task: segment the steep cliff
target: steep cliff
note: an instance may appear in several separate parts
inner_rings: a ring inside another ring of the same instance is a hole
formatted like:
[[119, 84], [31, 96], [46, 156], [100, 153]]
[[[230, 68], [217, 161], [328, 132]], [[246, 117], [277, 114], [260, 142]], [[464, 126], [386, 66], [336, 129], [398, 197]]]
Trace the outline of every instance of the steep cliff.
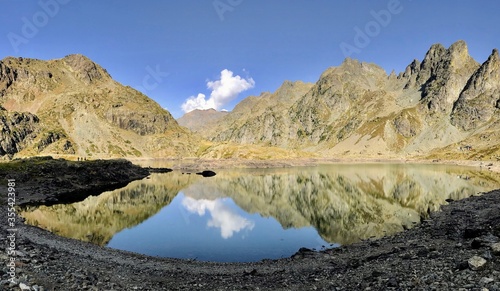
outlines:
[[495, 49], [487, 60], [471, 77], [455, 103], [451, 117], [452, 124], [464, 130], [470, 130], [475, 129], [499, 118], [500, 100], [500, 62], [498, 50]]
[[11, 157], [16, 153], [28, 145], [34, 138], [38, 129], [39, 120], [37, 116], [29, 113], [7, 112], [4, 108], [0, 106], [0, 157], [3, 156]]

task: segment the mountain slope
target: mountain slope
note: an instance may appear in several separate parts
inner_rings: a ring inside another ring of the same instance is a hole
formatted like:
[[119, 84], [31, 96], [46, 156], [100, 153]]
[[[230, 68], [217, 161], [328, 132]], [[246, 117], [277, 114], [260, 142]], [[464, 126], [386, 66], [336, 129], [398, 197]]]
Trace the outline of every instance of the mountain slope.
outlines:
[[439, 44], [433, 45], [426, 54], [422, 62], [415, 60], [398, 77], [394, 74], [389, 75], [379, 66], [347, 59], [339, 66], [327, 69], [314, 85], [302, 86], [300, 90], [286, 83], [274, 93], [265, 93], [259, 97], [250, 97], [242, 101], [231, 113], [219, 120], [213, 128], [204, 132], [205, 137], [218, 142], [233, 142], [241, 144], [268, 145], [289, 149], [303, 150], [330, 157], [369, 157], [402, 158], [414, 156], [427, 156], [432, 151], [431, 156], [452, 158], [467, 147], [467, 158], [495, 160], [500, 157], [500, 127], [499, 66], [497, 49], [482, 66], [470, 57], [466, 43], [460, 40], [447, 49]]
[[285, 114], [295, 102], [312, 88], [313, 84], [298, 81], [294, 82], [289, 81], [285, 81], [277, 91], [273, 93], [265, 92], [258, 97], [254, 96], [248, 97], [237, 105], [232, 112], [220, 120], [214, 128], [205, 132], [204, 137], [213, 137], [213, 141], [231, 141], [237, 143], [250, 144], [262, 143], [266, 145], [285, 147], [289, 140], [284, 138], [288, 133], [286, 127], [291, 126], [291, 122]]
[[9, 57], [0, 62], [0, 104], [10, 112], [24, 112], [16, 114], [33, 115], [38, 122], [34, 135], [16, 146], [16, 150], [9, 153], [24, 156], [43, 154], [77, 155], [83, 157], [135, 157], [191, 155], [195, 150], [190, 141], [192, 137], [189, 132], [181, 128], [169, 113], [148, 97], [133, 89], [122, 85], [113, 80], [105, 70], [82, 55], [69, 55], [62, 59], [47, 61]]

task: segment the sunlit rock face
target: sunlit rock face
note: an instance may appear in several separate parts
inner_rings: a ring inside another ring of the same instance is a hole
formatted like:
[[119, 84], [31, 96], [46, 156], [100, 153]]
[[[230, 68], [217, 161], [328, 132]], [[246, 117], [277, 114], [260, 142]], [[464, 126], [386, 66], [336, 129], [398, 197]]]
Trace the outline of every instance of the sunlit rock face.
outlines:
[[494, 115], [498, 113], [500, 106], [500, 57], [498, 52], [495, 48], [486, 62], [472, 75], [457, 101], [455, 102], [452, 114], [452, 124], [464, 130], [472, 130], [489, 123], [494, 119]]

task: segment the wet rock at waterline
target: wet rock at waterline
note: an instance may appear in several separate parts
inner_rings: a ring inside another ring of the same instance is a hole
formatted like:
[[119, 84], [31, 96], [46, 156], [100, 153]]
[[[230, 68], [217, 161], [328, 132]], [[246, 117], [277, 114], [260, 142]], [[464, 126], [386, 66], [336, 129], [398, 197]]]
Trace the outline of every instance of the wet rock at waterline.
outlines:
[[204, 177], [212, 177], [216, 175], [216, 173], [212, 171], [208, 170], [204, 170], [206, 171], [198, 172], [195, 174], [200, 175]]

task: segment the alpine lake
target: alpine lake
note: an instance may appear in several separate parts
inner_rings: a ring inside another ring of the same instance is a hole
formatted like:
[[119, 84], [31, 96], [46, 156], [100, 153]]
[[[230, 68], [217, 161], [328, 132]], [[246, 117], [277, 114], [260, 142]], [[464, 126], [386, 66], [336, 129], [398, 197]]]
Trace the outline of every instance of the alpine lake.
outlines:
[[248, 262], [289, 257], [302, 247], [318, 250], [392, 234], [414, 226], [448, 202], [500, 188], [500, 173], [474, 168], [447, 165], [405, 164], [336, 164], [305, 167], [262, 169], [220, 169], [216, 176], [207, 178], [178, 171], [152, 175], [142, 180], [132, 182], [123, 188], [90, 196], [82, 202], [33, 207], [22, 210], [21, 215], [26, 219], [26, 223], [46, 229], [58, 235], [90, 242], [95, 244], [152, 256], [223, 262]]

